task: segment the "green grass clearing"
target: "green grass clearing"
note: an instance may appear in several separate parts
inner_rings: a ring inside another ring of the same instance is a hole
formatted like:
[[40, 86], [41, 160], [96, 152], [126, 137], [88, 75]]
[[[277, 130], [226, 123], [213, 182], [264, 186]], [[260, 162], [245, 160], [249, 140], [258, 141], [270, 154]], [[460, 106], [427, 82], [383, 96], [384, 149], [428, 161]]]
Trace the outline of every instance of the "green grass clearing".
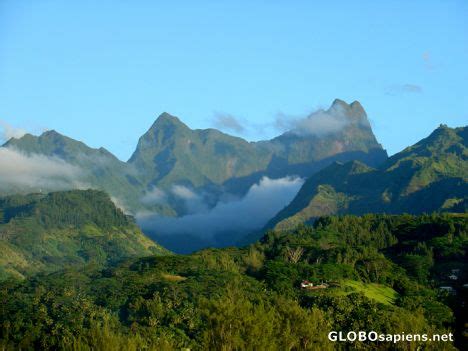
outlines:
[[173, 282], [177, 282], [182, 281], [187, 279], [188, 278], [178, 275], [170, 274], [166, 273], [162, 273], [161, 275], [165, 280]]
[[351, 280], [345, 280], [340, 282], [341, 288], [350, 288], [356, 291], [363, 293], [367, 297], [381, 303], [388, 305], [393, 304], [398, 295], [396, 291], [389, 287], [380, 284], [372, 283], [365, 283], [357, 281]]

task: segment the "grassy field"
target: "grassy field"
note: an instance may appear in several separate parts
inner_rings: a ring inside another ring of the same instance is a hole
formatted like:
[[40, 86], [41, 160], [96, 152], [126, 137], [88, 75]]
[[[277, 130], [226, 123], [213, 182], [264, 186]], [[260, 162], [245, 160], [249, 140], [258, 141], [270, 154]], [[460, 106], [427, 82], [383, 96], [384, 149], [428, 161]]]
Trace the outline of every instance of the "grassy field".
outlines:
[[166, 273], [162, 273], [161, 275], [165, 280], [173, 282], [177, 282], [186, 280], [188, 278], [178, 275], [170, 274]]
[[363, 293], [367, 297], [375, 300], [378, 302], [389, 305], [394, 303], [397, 296], [397, 292], [391, 288], [386, 286], [374, 283], [365, 283], [357, 281], [351, 280], [345, 280], [340, 282], [341, 288], [349, 288], [346, 290], [351, 290], [354, 292], [359, 292]]

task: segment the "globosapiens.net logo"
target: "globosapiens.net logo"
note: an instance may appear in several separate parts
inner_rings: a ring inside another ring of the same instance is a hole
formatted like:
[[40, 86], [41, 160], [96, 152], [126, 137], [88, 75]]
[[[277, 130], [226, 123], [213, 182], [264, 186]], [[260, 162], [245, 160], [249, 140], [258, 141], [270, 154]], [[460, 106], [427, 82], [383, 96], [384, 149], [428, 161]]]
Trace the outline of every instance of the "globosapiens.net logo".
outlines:
[[346, 332], [338, 331], [331, 331], [328, 335], [328, 339], [333, 342], [390, 342], [394, 343], [403, 342], [431, 342], [435, 341], [450, 342], [454, 341], [452, 333], [444, 334], [434, 334], [430, 335], [426, 334], [407, 334], [403, 332], [398, 334], [391, 334], [379, 333], [375, 331], [350, 331]]

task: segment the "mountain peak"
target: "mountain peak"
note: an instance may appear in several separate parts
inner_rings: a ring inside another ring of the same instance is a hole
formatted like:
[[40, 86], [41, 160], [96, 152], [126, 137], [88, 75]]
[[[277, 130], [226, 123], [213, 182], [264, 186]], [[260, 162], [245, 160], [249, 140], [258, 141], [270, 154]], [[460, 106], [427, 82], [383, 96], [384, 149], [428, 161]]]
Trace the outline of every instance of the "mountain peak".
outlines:
[[355, 100], [350, 105], [351, 109], [357, 112], [363, 112], [365, 115], [365, 111], [363, 107], [359, 101]]
[[51, 130], [47, 130], [43, 132], [40, 136], [41, 137], [62, 137], [64, 136], [56, 131], [57, 130], [52, 129]]
[[135, 151], [130, 158], [128, 162], [134, 162], [144, 150], [150, 150], [155, 147], [158, 147], [173, 140], [178, 136], [191, 132], [190, 128], [186, 125], [177, 117], [165, 112], [164, 112], [159, 115], [155, 121], [145, 134], [142, 135], [139, 140]]
[[12, 138], [2, 145], [3, 146], [7, 147], [8, 146], [17, 146], [19, 142], [20, 143], [29, 143], [34, 142], [34, 144], [37, 140], [46, 139], [55, 139], [59, 137], [62, 138], [67, 138], [54, 130], [47, 130], [38, 136], [28, 133], [27, 133], [20, 137], [16, 138], [14, 137]]
[[348, 105], [345, 101], [338, 98], [336, 98], [332, 103], [332, 104], [330, 108], [341, 106], [339, 107], [349, 107], [349, 103]]
[[176, 125], [183, 126], [188, 128], [179, 118], [166, 112], [162, 112], [157, 118], [153, 124], [152, 128], [153, 127], [161, 126], [166, 125]]
[[190, 130], [190, 128], [185, 124], [177, 117], [166, 112], [164, 112], [159, 115], [151, 126], [148, 130], [141, 138], [148, 139], [146, 138], [154, 139], [155, 136], [163, 132], [163, 134], [172, 134], [177, 131]]
[[367, 115], [365, 111], [360, 102], [356, 100], [349, 104], [342, 100], [337, 98], [333, 102], [329, 109], [326, 111], [329, 113], [334, 113], [340, 115], [344, 117], [353, 123], [360, 124], [364, 126], [370, 127]]
[[170, 119], [175, 120], [173, 119], [178, 120], [179, 120], [178, 117], [175, 116], [170, 114], [171, 113], [166, 112], [162, 112], [158, 117], [157, 119], [165, 119], [172, 120]]

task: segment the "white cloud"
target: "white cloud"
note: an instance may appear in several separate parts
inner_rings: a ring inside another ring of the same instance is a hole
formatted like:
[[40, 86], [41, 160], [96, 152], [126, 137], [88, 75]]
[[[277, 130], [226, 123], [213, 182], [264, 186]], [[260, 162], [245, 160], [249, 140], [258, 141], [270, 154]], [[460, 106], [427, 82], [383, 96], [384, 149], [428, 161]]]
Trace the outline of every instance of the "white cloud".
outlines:
[[278, 114], [275, 123], [276, 129], [283, 131], [290, 131], [295, 134], [300, 135], [313, 135], [320, 136], [338, 132], [345, 128], [351, 121], [350, 116], [347, 115], [345, 110], [339, 106], [334, 106], [327, 110], [320, 109], [310, 114], [306, 118], [290, 117], [282, 113]]
[[26, 134], [27, 132], [23, 129], [14, 127], [5, 121], [4, 120], [0, 120], [0, 142], [5, 142], [12, 138], [19, 138]]
[[[265, 123], [254, 123], [237, 118], [227, 113], [215, 113], [213, 121], [216, 128], [233, 131], [237, 133], [246, 135], [264, 133], [269, 134], [271, 132], [290, 132], [297, 135], [309, 135], [322, 136], [328, 134], [339, 132], [352, 123], [361, 122], [366, 125], [367, 117], [364, 111], [353, 109], [352, 104], [347, 109], [345, 104], [334, 103], [331, 107], [325, 110], [324, 108], [318, 108], [313, 112], [297, 116], [288, 115], [279, 111], [274, 121]], [[417, 85], [405, 84], [403, 88], [416, 93], [421, 88]]]
[[167, 202], [167, 194], [162, 190], [156, 187], [154, 187], [151, 191], [147, 192], [141, 199], [141, 203], [148, 205], [159, 204], [163, 204]]
[[199, 196], [187, 187], [182, 185], [173, 185], [171, 189], [171, 192], [178, 197], [184, 200], [190, 200], [197, 199]]
[[245, 128], [242, 124], [239, 119], [229, 114], [217, 112], [214, 116], [214, 120], [213, 120], [215, 127], [220, 129], [223, 130], [229, 130], [240, 134], [245, 132]]
[[33, 190], [38, 190], [42, 188], [49, 190], [56, 190], [85, 187], [85, 184], [80, 181], [82, 177], [82, 170], [75, 166], [71, 165], [60, 159], [37, 154], [27, 155], [11, 148], [0, 148], [0, 191], [9, 193], [19, 189], [21, 192]]
[[181, 185], [173, 185], [171, 188], [171, 193], [176, 197], [182, 200], [186, 209], [187, 213], [194, 213], [202, 211], [207, 209], [207, 206], [202, 196], [196, 193], [192, 190], [185, 186]]
[[175, 235], [188, 234], [204, 238], [211, 238], [216, 234], [224, 231], [237, 232], [244, 231], [246, 235], [250, 231], [259, 229], [294, 198], [304, 181], [299, 178], [287, 177], [279, 179], [271, 179], [264, 176], [259, 183], [252, 186], [243, 198], [227, 202], [220, 202], [213, 208], [209, 210], [202, 208], [198, 212], [177, 218], [173, 217], [164, 217], [153, 214], [143, 214], [137, 215], [137, 219], [142, 228], [150, 230], [161, 235]]

